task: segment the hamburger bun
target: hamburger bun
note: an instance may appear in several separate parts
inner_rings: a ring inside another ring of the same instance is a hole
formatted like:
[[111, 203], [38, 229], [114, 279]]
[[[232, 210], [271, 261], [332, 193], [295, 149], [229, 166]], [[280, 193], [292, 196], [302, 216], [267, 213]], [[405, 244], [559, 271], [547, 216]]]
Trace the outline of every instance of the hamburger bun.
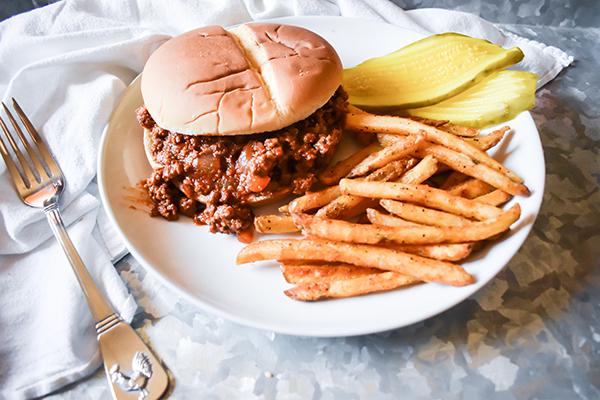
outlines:
[[157, 162], [154, 158], [151, 151], [151, 131], [145, 128], [144, 127], [143, 139], [145, 154], [148, 161], [153, 170], [155, 170], [163, 167], [163, 165]]
[[168, 40], [149, 57], [142, 74], [141, 89], [145, 106], [152, 117], [161, 128], [174, 132], [191, 135], [244, 135], [281, 129], [306, 118], [326, 103], [342, 82], [342, 64], [333, 47], [324, 39], [311, 31], [298, 27], [278, 24], [260, 23], [249, 23], [228, 30], [218, 26], [210, 26], [194, 30]]

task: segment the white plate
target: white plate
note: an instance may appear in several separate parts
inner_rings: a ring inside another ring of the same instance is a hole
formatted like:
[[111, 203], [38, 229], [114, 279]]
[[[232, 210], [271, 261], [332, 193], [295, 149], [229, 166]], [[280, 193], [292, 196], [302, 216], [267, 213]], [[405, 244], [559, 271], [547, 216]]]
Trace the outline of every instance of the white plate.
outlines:
[[[530, 230], [539, 210], [544, 188], [544, 160], [538, 133], [529, 113], [523, 113], [510, 122], [515, 134], [500, 145], [495, 156], [522, 176], [532, 191], [531, 197], [517, 199], [522, 207], [522, 217], [509, 235], [462, 265], [478, 280], [475, 284], [460, 288], [431, 284], [425, 284], [405, 289], [355, 298], [307, 303], [290, 300], [281, 292], [288, 287], [274, 262], [236, 267], [234, 260], [242, 245], [232, 236], [210, 234], [206, 227], [195, 226], [189, 219], [183, 218], [177, 222], [168, 222], [160, 218], [151, 218], [145, 213], [131, 209], [126, 198], [129, 194], [127, 188], [137, 184], [151, 172], [142, 145], [142, 131], [136, 121], [134, 110], [142, 104], [138, 79], [126, 91], [112, 115], [103, 137], [100, 150], [98, 170], [100, 191], [108, 215], [121, 233], [129, 250], [142, 265], [162, 279], [166, 285], [203, 309], [242, 324], [287, 334], [317, 336], [344, 336], [371, 333], [409, 325], [440, 313], [470, 296], [488, 282], [506, 265], [522, 244]], [[420, 34], [376, 21], [335, 17], [282, 18], [275, 21], [306, 27], [322, 35], [336, 48], [347, 68], [367, 58], [388, 53], [421, 38]]]

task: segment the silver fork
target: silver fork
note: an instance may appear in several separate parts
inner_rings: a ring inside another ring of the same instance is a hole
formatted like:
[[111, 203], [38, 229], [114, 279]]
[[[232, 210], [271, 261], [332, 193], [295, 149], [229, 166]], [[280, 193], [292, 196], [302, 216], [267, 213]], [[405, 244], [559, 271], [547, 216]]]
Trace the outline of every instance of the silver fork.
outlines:
[[65, 252], [85, 296], [95, 323], [100, 350], [104, 363], [104, 367], [114, 399], [131, 399], [137, 396], [138, 400], [160, 398], [165, 392], [168, 386], [168, 375], [159, 361], [133, 329], [125, 322], [111, 306], [96, 285], [69, 237], [61, 218], [59, 210], [59, 200], [66, 183], [64, 175], [47, 147], [17, 102], [12, 98], [13, 107], [30, 137], [32, 144], [27, 139], [23, 131], [6, 105], [2, 102], [4, 110], [26, 153], [22, 152], [4, 121], [0, 115], [0, 126], [10, 147], [17, 160], [13, 160], [4, 141], [0, 134], [0, 152], [14, 183], [15, 188], [22, 201], [29, 206], [42, 209], [45, 213], [53, 233]]

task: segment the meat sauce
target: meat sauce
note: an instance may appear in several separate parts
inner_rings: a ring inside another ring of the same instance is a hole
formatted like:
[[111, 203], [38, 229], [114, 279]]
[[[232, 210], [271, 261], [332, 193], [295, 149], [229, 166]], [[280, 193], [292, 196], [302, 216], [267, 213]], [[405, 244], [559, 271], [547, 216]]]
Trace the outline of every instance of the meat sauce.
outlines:
[[311, 188], [316, 181], [316, 174], [329, 164], [340, 140], [343, 121], [347, 106], [347, 96], [341, 86], [327, 103], [307, 118], [281, 130], [261, 134], [230, 136], [194, 136], [175, 133], [158, 127], [144, 106], [136, 110], [139, 124], [150, 131], [150, 151], [153, 159], [163, 167], [156, 169], [143, 185], [153, 202], [151, 216], [161, 216], [168, 220], [176, 220], [181, 215], [192, 217], [196, 223], [209, 225], [211, 232], [234, 233], [244, 232], [251, 226], [254, 215], [251, 206], [257, 198], [270, 198], [283, 191], [301, 195]]

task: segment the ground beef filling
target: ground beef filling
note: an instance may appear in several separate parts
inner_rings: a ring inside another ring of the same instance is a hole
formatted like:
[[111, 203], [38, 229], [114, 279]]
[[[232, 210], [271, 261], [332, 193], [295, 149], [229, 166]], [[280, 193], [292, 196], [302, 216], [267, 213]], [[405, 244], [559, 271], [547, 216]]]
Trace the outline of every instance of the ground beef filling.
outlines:
[[153, 202], [152, 215], [174, 221], [181, 214], [194, 218], [195, 223], [209, 225], [212, 232], [237, 233], [246, 230], [252, 223], [253, 213], [250, 204], [258, 197], [268, 197], [285, 189], [294, 194], [303, 194], [312, 187], [316, 180], [316, 174], [329, 163], [340, 140], [343, 120], [347, 105], [347, 96], [340, 87], [331, 99], [321, 108], [307, 118], [281, 130], [260, 134], [220, 137], [183, 135], [165, 130], [157, 126], [145, 107], [137, 109], [137, 117], [140, 125], [151, 131], [151, 155], [163, 167], [156, 170], [143, 184]]

